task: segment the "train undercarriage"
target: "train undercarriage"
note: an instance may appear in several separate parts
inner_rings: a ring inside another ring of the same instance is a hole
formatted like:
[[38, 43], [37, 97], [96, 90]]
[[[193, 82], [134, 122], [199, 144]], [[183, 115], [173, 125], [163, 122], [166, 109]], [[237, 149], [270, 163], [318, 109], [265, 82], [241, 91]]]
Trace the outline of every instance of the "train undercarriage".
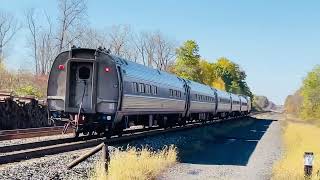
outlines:
[[85, 136], [91, 136], [95, 135], [108, 137], [109, 138], [114, 135], [121, 136], [125, 130], [132, 128], [141, 128], [145, 129], [158, 127], [161, 128], [170, 128], [176, 126], [183, 126], [187, 124], [200, 122], [204, 123], [209, 121], [224, 120], [232, 118], [242, 117], [248, 115], [248, 112], [232, 112], [228, 113], [224, 112], [215, 114], [213, 113], [192, 113], [187, 117], [183, 117], [182, 114], [167, 114], [145, 115], [131, 115], [123, 116], [121, 120], [116, 123], [110, 119], [114, 119], [114, 115], [100, 114], [80, 114], [80, 116], [77, 114], [68, 114], [63, 117], [55, 115], [55, 119], [53, 116], [50, 119], [56, 123], [54, 124], [64, 124], [64, 128], [63, 133], [67, 132], [70, 127], [73, 131], [73, 137], [78, 138], [81, 134]]

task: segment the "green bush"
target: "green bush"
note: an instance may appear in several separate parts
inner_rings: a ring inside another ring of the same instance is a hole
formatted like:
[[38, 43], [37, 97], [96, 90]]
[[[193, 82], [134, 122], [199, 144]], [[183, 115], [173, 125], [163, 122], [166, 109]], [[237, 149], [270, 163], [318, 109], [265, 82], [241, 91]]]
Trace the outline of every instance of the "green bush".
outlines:
[[310, 72], [308, 74], [304, 80], [303, 79], [303, 84], [301, 90], [301, 95], [303, 98], [302, 106], [300, 114], [301, 117], [305, 119], [320, 119], [320, 65], [318, 65]]
[[30, 85], [26, 85], [21, 87], [20, 87], [15, 90], [17, 91], [15, 91], [18, 96], [22, 96], [31, 95], [35, 96], [39, 98], [39, 97], [43, 97], [43, 95], [39, 89]]

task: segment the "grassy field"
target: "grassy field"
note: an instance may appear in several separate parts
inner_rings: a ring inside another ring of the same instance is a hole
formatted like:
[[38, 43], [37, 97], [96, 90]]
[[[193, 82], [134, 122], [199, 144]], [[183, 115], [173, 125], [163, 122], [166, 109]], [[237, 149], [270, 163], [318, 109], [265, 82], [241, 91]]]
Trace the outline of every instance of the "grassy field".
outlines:
[[315, 156], [314, 162], [313, 177], [310, 179], [320, 179], [320, 176], [317, 175], [318, 170], [320, 170], [320, 128], [316, 125], [300, 123], [296, 122], [287, 122], [284, 128], [283, 140], [284, 144], [284, 151], [281, 159], [277, 162], [273, 168], [273, 179], [279, 180], [296, 179], [304, 179], [304, 168], [303, 170], [304, 165], [303, 158], [304, 152], [314, 152]]
[[177, 149], [173, 146], [169, 146], [171, 147], [166, 147], [162, 150], [157, 152], [151, 150], [147, 148], [144, 148], [140, 150], [132, 147], [127, 148], [125, 151], [118, 151], [111, 155], [110, 163], [109, 165], [108, 174], [105, 172], [101, 163], [97, 164], [95, 169], [91, 176], [91, 180], [130, 180], [141, 180], [154, 179], [161, 172], [170, 166], [174, 165], [177, 161]]

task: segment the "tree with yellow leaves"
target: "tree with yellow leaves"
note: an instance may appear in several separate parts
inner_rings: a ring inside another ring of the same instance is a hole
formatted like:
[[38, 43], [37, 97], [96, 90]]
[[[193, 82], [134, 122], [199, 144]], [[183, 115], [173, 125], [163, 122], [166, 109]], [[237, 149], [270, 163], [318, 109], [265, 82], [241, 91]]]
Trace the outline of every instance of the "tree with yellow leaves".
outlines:
[[199, 82], [218, 89], [238, 94], [248, 95], [248, 96], [252, 97], [252, 94], [245, 80], [246, 79], [246, 75], [244, 71], [240, 69], [239, 65], [233, 62], [228, 59], [223, 57], [218, 59], [216, 63], [211, 63], [203, 59], [200, 59], [199, 48], [196, 42], [192, 40], [187, 40], [181, 47], [177, 49], [177, 60], [175, 64], [172, 68], [172, 71], [179, 76], [183, 78]]

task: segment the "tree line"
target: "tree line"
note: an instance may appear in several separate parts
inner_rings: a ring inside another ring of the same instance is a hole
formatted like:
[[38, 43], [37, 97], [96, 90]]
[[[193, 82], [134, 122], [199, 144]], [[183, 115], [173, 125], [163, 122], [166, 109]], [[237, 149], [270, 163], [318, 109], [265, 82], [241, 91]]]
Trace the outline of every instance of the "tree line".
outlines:
[[320, 119], [320, 65], [318, 65], [311, 71], [310, 71], [304, 79], [302, 83], [302, 87], [292, 95], [290, 95], [286, 98], [285, 105], [285, 109], [287, 113], [295, 114], [295, 115], [299, 116], [304, 119]]
[[[110, 50], [112, 54], [126, 58], [149, 67], [174, 73], [184, 78], [192, 80], [223, 90], [234, 93], [253, 96], [246, 82], [246, 73], [239, 66], [239, 65], [224, 57], [220, 58], [215, 62], [210, 62], [202, 58], [199, 53], [199, 47], [195, 40], [187, 40], [180, 47], [174, 39], [170, 38], [159, 31], [145, 31], [137, 32], [129, 25], [115, 25], [102, 30], [88, 26], [87, 5], [85, 0], [58, 0], [57, 3], [58, 16], [54, 18], [49, 16], [46, 12], [36, 9], [29, 9], [24, 12], [25, 16], [24, 23], [20, 23], [12, 14], [0, 11], [0, 64], [3, 64], [5, 50], [9, 43], [17, 32], [23, 27], [27, 32], [27, 46], [31, 52], [30, 58], [33, 59], [34, 69], [36, 75], [45, 75], [49, 72], [55, 57], [61, 52], [69, 49], [73, 45], [85, 48], [91, 48], [104, 47]], [[38, 17], [42, 17], [45, 21], [40, 21]]]
[[199, 52], [199, 47], [197, 43], [193, 40], [189, 40], [185, 42], [184, 41], [183, 45], [176, 50], [176, 61], [170, 70], [174, 73], [181, 77], [202, 83], [216, 88], [222, 90], [238, 94], [243, 94], [252, 97], [253, 95], [248, 86], [246, 82], [246, 75], [245, 71], [241, 70], [238, 64], [235, 63], [224, 57], [219, 58], [216, 62], [211, 63], [205, 59], [201, 59]]

